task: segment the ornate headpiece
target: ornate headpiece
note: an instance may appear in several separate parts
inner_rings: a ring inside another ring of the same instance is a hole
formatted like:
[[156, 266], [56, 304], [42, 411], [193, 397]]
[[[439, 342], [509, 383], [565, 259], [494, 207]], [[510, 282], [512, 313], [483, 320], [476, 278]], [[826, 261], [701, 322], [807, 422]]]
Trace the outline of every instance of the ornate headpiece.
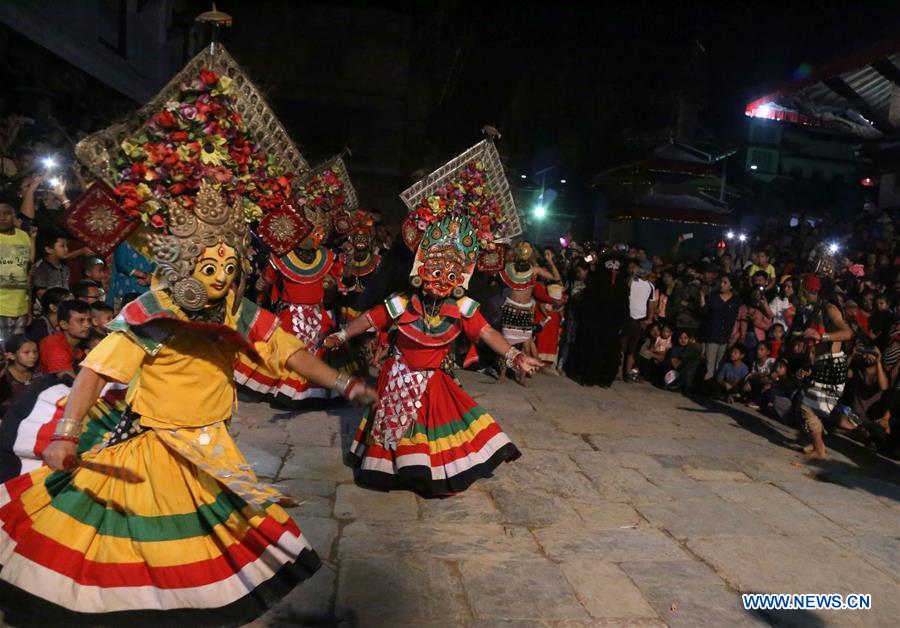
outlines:
[[294, 204], [305, 216], [319, 232], [322, 238], [325, 239], [331, 234], [334, 217], [342, 213], [354, 211], [358, 206], [358, 199], [349, 177], [342, 155], [338, 155], [302, 175], [295, 183]]
[[402, 225], [402, 237], [409, 248], [416, 251], [416, 261], [412, 271], [414, 278], [421, 264], [437, 255], [459, 255], [465, 267], [463, 287], [467, 286], [478, 259], [480, 249], [494, 252], [498, 243], [516, 236], [522, 231], [515, 205], [498, 153], [491, 139], [485, 139], [462, 153], [403, 192], [401, 198], [410, 210]]
[[420, 268], [423, 264], [454, 265], [463, 268], [463, 288], [466, 288], [477, 261], [479, 248], [476, 229], [466, 217], [446, 216], [438, 222], [432, 224], [425, 233], [417, 249], [415, 261], [411, 272], [411, 276], [417, 276]]
[[206, 304], [206, 294], [189, 277], [203, 247], [220, 242], [236, 249], [245, 271], [249, 271], [249, 226], [270, 212], [290, 209], [294, 173], [308, 170], [307, 163], [252, 83], [220, 44], [203, 50], [148, 103], [123, 124], [116, 124], [81, 141], [75, 149], [78, 156], [94, 175], [111, 186], [124, 218], [152, 229], [151, 247], [157, 262], [160, 286], [169, 290], [178, 305], [188, 310], [199, 310]]
[[195, 265], [204, 248], [224, 244], [234, 248], [242, 262], [242, 270], [246, 273], [250, 271], [248, 252], [250, 237], [244, 218], [242, 199], [237, 199], [230, 205], [211, 183], [203, 181], [192, 208], [185, 207], [176, 201], [169, 201], [169, 234], [156, 233], [151, 236], [150, 247], [158, 264], [157, 274], [160, 279], [160, 288], [169, 290], [177, 304], [189, 311], [203, 310], [207, 303], [207, 291], [203, 284], [191, 276]]
[[513, 262], [531, 262], [533, 255], [533, 247], [528, 241], [520, 241], [512, 248], [511, 253]]

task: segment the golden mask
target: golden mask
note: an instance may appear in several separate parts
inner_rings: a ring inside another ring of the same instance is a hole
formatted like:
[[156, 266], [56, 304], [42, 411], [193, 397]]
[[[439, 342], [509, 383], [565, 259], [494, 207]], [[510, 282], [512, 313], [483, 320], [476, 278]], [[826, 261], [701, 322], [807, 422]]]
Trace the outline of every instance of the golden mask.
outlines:
[[237, 253], [233, 247], [222, 243], [205, 247], [194, 268], [192, 277], [205, 286], [209, 301], [216, 301], [224, 298], [236, 279], [239, 271], [239, 265]]

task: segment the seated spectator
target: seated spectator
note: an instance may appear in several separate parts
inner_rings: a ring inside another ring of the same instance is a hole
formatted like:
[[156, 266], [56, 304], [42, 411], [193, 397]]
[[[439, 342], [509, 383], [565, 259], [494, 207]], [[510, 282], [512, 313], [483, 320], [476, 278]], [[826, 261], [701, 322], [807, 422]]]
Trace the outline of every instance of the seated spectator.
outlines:
[[6, 365], [0, 372], [0, 419], [2, 419], [9, 405], [15, 396], [30, 383], [38, 363], [38, 345], [22, 334], [11, 337], [4, 342], [2, 349], [5, 355]]
[[780, 323], [775, 323], [769, 328], [768, 339], [768, 344], [771, 357], [776, 360], [780, 358], [783, 345], [784, 345], [785, 327]]
[[72, 290], [75, 299], [91, 304], [101, 301], [105, 298], [105, 294], [100, 284], [90, 279], [83, 279], [75, 283]]
[[73, 300], [63, 302], [58, 308], [58, 320], [60, 331], [43, 339], [39, 345], [41, 371], [46, 374], [62, 373], [75, 374], [77, 364], [84, 356], [84, 342], [90, 335], [92, 328], [91, 310], [90, 305], [82, 301]]
[[[661, 325], [654, 323], [647, 328], [647, 336], [643, 341], [638, 352], [638, 365], [642, 376], [646, 377], [650, 370], [661, 361], [654, 353], [654, 348], [661, 337]], [[671, 345], [671, 337], [669, 342]]]
[[772, 383], [771, 374], [774, 367], [775, 361], [771, 356], [768, 344], [764, 343], [759, 343], [756, 348], [756, 356], [750, 368], [749, 374], [744, 382], [743, 389], [744, 396], [750, 406], [755, 409], [759, 409], [759, 400], [762, 393], [770, 387]]
[[59, 330], [58, 319], [58, 307], [65, 301], [70, 300], [74, 297], [67, 289], [57, 287], [46, 290], [39, 299], [42, 314], [33, 320], [26, 330], [26, 335], [37, 344], [46, 337], [54, 333]]
[[740, 397], [742, 385], [750, 371], [744, 361], [746, 354], [746, 349], [741, 343], [736, 343], [729, 349], [728, 360], [722, 363], [716, 375], [716, 387], [718, 394], [729, 403]]
[[702, 347], [688, 331], [682, 330], [677, 336], [675, 343], [668, 352], [666, 359], [658, 370], [662, 375], [662, 385], [669, 390], [690, 393], [694, 391], [700, 370], [703, 364]]
[[797, 362], [810, 363], [810, 356], [808, 343], [803, 337], [792, 335], [786, 346], [786, 351], [783, 352], [782, 357], [790, 363]]
[[900, 371], [900, 323], [896, 323], [891, 327], [890, 338], [890, 342], [886, 348], [882, 355], [882, 364], [892, 386], [896, 385], [898, 381], [898, 371]]
[[104, 337], [109, 331], [105, 326], [114, 319], [115, 314], [112, 307], [104, 302], [98, 301], [91, 304], [92, 327], [94, 332]]
[[40, 233], [38, 239], [37, 250], [41, 258], [35, 266], [32, 272], [32, 282], [35, 295], [38, 299], [47, 289], [57, 287], [69, 289], [70, 273], [65, 261], [68, 255], [68, 241], [66, 236], [58, 231], [52, 229], [47, 233]]
[[881, 362], [881, 354], [877, 347], [868, 347], [858, 346], [848, 367], [848, 378], [838, 407], [832, 418], [832, 426], [846, 431], [854, 430], [857, 426], [870, 424], [884, 415], [886, 409], [882, 401], [885, 392], [889, 390], [890, 384]]

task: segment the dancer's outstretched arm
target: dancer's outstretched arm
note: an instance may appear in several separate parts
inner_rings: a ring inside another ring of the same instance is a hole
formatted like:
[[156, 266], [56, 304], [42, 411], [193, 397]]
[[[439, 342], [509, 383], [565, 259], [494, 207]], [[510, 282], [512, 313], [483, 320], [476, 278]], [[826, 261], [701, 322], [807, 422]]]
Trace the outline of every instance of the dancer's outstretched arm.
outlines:
[[508, 366], [527, 375], [531, 375], [538, 369], [542, 367], [543, 363], [538, 359], [528, 356], [511, 346], [506, 340], [501, 333], [489, 325], [487, 325], [481, 330], [480, 340], [484, 341], [487, 346], [500, 355], [505, 356]]
[[62, 418], [58, 423], [51, 442], [43, 452], [43, 459], [52, 470], [63, 470], [68, 460], [75, 457], [84, 416], [97, 400], [106, 383], [110, 380], [86, 367], [81, 369], [74, 382], [71, 392], [68, 397]]

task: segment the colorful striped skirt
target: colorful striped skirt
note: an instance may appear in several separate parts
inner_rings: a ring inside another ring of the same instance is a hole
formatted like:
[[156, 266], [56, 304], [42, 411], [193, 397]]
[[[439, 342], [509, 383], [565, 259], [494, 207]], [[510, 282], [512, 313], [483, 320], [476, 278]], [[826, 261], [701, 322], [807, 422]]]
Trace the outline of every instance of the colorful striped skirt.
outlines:
[[[265, 494], [222, 423], [202, 428], [132, 430], [137, 435], [123, 437], [119, 422], [118, 444], [106, 446], [121, 415], [89, 420], [78, 447], [83, 459], [95, 466], [68, 472], [54, 472], [45, 466], [0, 485], [0, 606], [8, 623], [15, 625], [116, 625], [214, 626], [242, 624], [260, 615], [320, 567], [320, 560], [284, 509], [259, 497]], [[128, 474], [114, 473], [108, 469], [126, 469]]]
[[[241, 353], [234, 366], [234, 382], [260, 395], [270, 397], [278, 404], [289, 407], [308, 399], [329, 399], [334, 396], [331, 390], [313, 385], [292, 371], [286, 369], [280, 373], [274, 372], [263, 365], [257, 364]], [[321, 346], [323, 339], [333, 328], [332, 319], [320, 304], [285, 304], [279, 315], [282, 328], [303, 341], [310, 351], [336, 368], [341, 365], [332, 364], [331, 355], [326, 356]]]
[[[425, 497], [441, 497], [464, 491], [478, 479], [490, 476], [497, 465], [520, 458], [520, 452], [486, 410], [477, 405], [452, 377], [441, 369], [432, 372], [423, 393], [414, 403], [418, 403], [414, 419], [398, 442], [390, 446], [374, 435], [387, 432], [374, 424], [375, 408], [359, 424], [349, 454], [349, 460], [355, 468], [355, 479], [360, 485], [381, 490], [411, 490]], [[382, 369], [378, 385], [380, 398], [389, 398], [393, 360], [389, 360]]]

